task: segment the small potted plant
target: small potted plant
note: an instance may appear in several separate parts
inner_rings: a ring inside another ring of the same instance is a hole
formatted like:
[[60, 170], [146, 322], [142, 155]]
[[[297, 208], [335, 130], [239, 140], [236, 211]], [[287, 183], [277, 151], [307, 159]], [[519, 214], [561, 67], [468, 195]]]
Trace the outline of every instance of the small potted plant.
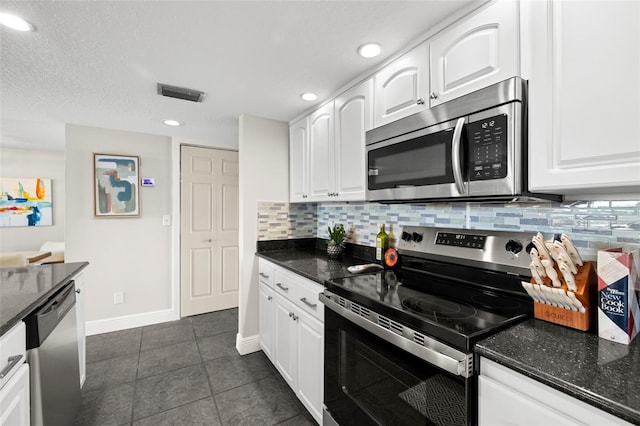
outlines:
[[343, 224], [339, 224], [332, 227], [334, 228], [328, 227], [329, 239], [327, 247], [327, 252], [330, 258], [336, 258], [340, 256], [343, 250], [346, 233]]

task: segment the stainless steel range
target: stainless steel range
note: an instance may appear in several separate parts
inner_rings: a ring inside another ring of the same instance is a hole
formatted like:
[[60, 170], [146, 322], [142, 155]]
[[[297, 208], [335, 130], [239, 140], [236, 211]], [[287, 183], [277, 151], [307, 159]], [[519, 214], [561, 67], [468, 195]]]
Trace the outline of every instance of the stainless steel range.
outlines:
[[528, 234], [507, 232], [415, 227], [404, 227], [398, 246], [401, 257], [400, 269], [361, 274], [325, 282], [326, 290], [319, 296], [325, 305], [325, 332], [324, 423], [344, 425], [474, 425], [477, 417], [477, 369], [472, 347], [479, 340], [532, 316], [533, 308], [531, 300], [522, 288], [521, 281], [530, 279], [530, 259], [526, 251], [532, 240]]

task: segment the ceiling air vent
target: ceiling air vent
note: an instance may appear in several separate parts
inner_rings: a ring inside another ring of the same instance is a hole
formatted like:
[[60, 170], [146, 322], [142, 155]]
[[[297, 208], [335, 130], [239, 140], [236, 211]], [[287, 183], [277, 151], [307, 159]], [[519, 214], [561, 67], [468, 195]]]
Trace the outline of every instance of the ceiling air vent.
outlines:
[[201, 102], [204, 100], [205, 94], [204, 92], [195, 90], [158, 83], [157, 88], [158, 94], [163, 96], [195, 102]]

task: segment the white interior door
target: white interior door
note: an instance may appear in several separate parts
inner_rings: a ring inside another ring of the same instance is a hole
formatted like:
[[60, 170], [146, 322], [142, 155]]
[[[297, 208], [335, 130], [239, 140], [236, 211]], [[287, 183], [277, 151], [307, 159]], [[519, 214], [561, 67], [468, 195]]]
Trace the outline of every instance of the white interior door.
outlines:
[[238, 152], [187, 146], [181, 146], [181, 317], [230, 308], [238, 306], [238, 273], [239, 269], [238, 234], [239, 217], [238, 202]]

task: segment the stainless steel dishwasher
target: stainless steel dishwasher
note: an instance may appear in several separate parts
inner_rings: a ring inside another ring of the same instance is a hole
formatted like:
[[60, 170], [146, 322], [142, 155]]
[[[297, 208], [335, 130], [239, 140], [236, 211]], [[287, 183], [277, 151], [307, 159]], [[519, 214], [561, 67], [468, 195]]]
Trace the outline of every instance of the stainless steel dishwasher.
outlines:
[[80, 402], [79, 369], [75, 303], [75, 283], [71, 281], [32, 313], [25, 318], [27, 339], [27, 358], [30, 368], [31, 426], [45, 426], [70, 425], [74, 423]]

